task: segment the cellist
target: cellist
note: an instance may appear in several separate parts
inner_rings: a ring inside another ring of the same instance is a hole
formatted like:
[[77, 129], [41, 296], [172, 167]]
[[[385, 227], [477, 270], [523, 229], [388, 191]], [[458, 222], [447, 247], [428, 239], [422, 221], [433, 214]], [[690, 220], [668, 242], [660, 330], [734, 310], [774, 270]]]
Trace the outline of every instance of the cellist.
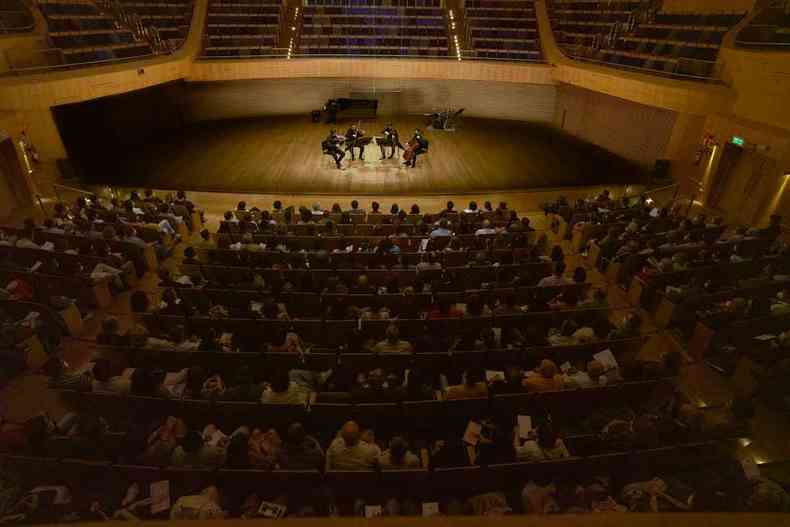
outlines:
[[416, 129], [412, 138], [408, 143], [407, 149], [404, 153], [404, 158], [405, 160], [404, 165], [414, 168], [416, 166], [416, 162], [418, 155], [426, 153], [428, 149], [428, 141], [422, 134], [421, 129]]

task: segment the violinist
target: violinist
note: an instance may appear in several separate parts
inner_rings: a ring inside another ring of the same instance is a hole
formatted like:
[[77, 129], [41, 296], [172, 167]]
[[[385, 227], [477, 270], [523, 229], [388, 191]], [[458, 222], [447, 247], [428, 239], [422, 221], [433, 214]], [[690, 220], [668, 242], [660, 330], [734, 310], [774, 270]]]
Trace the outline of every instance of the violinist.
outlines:
[[382, 138], [377, 141], [380, 147], [381, 153], [381, 160], [387, 158], [386, 151], [386, 147], [388, 146], [392, 149], [389, 156], [390, 160], [394, 155], [397, 147], [398, 148], [405, 150], [405, 147], [400, 143], [398, 130], [393, 127], [392, 123], [387, 123], [382, 133]]
[[338, 135], [335, 129], [332, 129], [326, 139], [322, 143], [322, 147], [323, 153], [331, 156], [334, 160], [338, 169], [341, 169], [341, 160], [345, 157], [345, 153], [338, 147], [343, 141], [343, 137]]
[[416, 166], [416, 162], [418, 155], [426, 153], [428, 149], [428, 141], [422, 134], [421, 129], [416, 129], [412, 138], [409, 142], [404, 154], [404, 158], [405, 160], [404, 165], [414, 168]]
[[360, 148], [359, 156], [360, 160], [364, 160], [364, 151], [365, 145], [360, 140], [364, 135], [364, 130], [359, 129], [357, 125], [352, 125], [348, 130], [345, 137], [346, 141], [346, 151], [351, 151], [351, 159], [355, 161], [355, 153], [354, 148]]

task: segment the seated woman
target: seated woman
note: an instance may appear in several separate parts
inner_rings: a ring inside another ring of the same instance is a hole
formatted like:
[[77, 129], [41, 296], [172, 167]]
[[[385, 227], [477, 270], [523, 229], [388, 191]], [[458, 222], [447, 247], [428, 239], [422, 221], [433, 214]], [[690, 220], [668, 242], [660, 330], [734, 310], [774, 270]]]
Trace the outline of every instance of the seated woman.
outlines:
[[523, 382], [524, 386], [530, 391], [554, 391], [563, 389], [564, 383], [556, 365], [552, 360], [544, 359], [534, 371], [528, 372]]
[[548, 459], [557, 459], [570, 457], [570, 454], [562, 439], [555, 433], [552, 426], [548, 423], [544, 423], [529, 432], [529, 438], [522, 442], [517, 426], [514, 431], [514, 440], [513, 444], [516, 457], [519, 461], [542, 461]]
[[408, 444], [404, 438], [399, 436], [395, 436], [390, 440], [389, 449], [385, 450], [378, 458], [378, 464], [383, 469], [396, 469], [419, 468], [421, 464], [419, 457], [408, 450]]

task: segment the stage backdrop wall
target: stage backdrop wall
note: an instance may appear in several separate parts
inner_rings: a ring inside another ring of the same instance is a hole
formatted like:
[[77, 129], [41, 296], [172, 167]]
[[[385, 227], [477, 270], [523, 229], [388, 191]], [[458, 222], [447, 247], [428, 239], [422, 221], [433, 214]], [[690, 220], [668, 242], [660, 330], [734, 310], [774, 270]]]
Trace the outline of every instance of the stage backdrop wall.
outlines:
[[307, 114], [314, 109], [320, 109], [329, 98], [356, 96], [364, 96], [380, 99], [379, 115], [387, 115], [424, 113], [448, 106], [458, 109], [465, 108], [465, 115], [481, 117], [550, 123], [553, 117], [556, 95], [555, 86], [492, 82], [436, 80], [362, 80], [325, 78], [318, 79], [258, 80], [221, 82], [187, 82], [185, 107], [187, 120], [197, 121], [270, 115]]
[[677, 116], [677, 112], [644, 105], [566, 84], [559, 84], [557, 88], [556, 110], [554, 118], [555, 125], [573, 135], [602, 147], [646, 167], [652, 166], [656, 160], [665, 157], [667, 148]]

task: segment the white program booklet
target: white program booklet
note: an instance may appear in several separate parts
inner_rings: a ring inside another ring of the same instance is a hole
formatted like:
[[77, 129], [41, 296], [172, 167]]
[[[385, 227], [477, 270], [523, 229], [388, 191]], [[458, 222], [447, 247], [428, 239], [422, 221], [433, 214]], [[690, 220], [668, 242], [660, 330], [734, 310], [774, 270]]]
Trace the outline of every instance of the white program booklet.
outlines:
[[525, 439], [529, 438], [529, 434], [532, 429], [532, 425], [531, 416], [523, 415], [518, 415], [517, 418], [518, 422], [519, 436], [520, 438]]
[[610, 349], [607, 349], [593, 355], [593, 358], [599, 362], [603, 365], [605, 370], [617, 369], [619, 365]]

